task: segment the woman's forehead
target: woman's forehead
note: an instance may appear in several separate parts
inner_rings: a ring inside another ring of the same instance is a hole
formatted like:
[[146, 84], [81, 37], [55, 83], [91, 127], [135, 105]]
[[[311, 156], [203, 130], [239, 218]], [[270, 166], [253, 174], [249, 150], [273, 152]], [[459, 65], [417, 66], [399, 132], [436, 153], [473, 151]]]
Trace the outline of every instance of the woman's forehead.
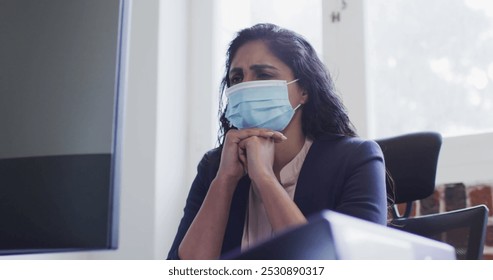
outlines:
[[253, 65], [269, 65], [276, 68], [280, 70], [290, 70], [289, 67], [272, 53], [264, 42], [260, 40], [250, 41], [239, 47], [232, 60], [231, 64], [230, 69], [249, 69]]

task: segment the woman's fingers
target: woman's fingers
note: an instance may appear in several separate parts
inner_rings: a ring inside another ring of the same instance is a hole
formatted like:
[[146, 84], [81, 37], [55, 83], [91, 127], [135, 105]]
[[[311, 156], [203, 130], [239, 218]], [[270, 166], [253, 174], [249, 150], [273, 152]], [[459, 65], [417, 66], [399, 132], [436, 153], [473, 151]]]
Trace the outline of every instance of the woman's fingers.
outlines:
[[251, 128], [247, 129], [235, 130], [231, 130], [227, 133], [229, 134], [231, 133], [232, 138], [231, 140], [236, 143], [238, 143], [245, 139], [250, 137], [255, 136], [266, 138], [271, 138], [277, 143], [281, 142], [287, 139], [281, 132], [269, 130], [270, 129], [254, 128]]
[[252, 128], [248, 129], [239, 130], [235, 129], [230, 129], [226, 135], [221, 162], [220, 170], [228, 174], [233, 173], [238, 175], [235, 176], [240, 176], [240, 173], [244, 174], [248, 173], [248, 165], [246, 141], [247, 139], [252, 140], [257, 137], [271, 140], [275, 143], [279, 143], [287, 139], [281, 132], [274, 131], [267, 129]]
[[[274, 140], [272, 138], [268, 138], [257, 136], [253, 136], [241, 141], [238, 145], [238, 149], [241, 150], [240, 156], [244, 158], [239, 160], [244, 161], [243, 165], [248, 167], [248, 173], [251, 179], [255, 180], [266, 174], [274, 174], [273, 171], [275, 144]], [[242, 156], [245, 154], [245, 157]]]
[[241, 147], [241, 145], [238, 149], [238, 155], [239, 161], [240, 161], [242, 165], [244, 170], [244, 174], [247, 174], [248, 172], [248, 167], [246, 151], [245, 147]]
[[277, 131], [276, 130], [271, 138], [277, 143], [283, 142], [283, 141], [287, 140], [287, 137], [282, 133]]

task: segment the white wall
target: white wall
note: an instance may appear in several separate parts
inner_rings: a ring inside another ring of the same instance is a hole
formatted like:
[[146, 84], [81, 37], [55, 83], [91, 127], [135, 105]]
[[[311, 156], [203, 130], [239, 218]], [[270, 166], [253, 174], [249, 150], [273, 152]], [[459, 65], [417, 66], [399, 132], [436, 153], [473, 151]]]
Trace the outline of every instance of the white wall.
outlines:
[[364, 29], [364, 2], [358, 1], [350, 1], [350, 9], [342, 5], [341, 1], [333, 0], [322, 2], [323, 12], [323, 47], [324, 61], [329, 71], [333, 78], [337, 92], [341, 97], [348, 111], [349, 116], [356, 129], [358, 134], [362, 137], [368, 137], [370, 120], [368, 99], [367, 96], [367, 85], [365, 52]]
[[453, 183], [461, 182], [469, 185], [489, 183], [493, 183], [493, 149], [491, 146], [493, 142], [493, 133], [483, 133], [485, 134], [470, 135], [444, 138], [439, 157], [436, 184]]
[[155, 235], [150, 245], [154, 247], [153, 258], [160, 259], [166, 258], [168, 250], [175, 235], [185, 202], [185, 197], [189, 188], [186, 177], [186, 171], [189, 148], [188, 144], [189, 134], [189, 104], [190, 100], [189, 87], [192, 81], [187, 71], [187, 66], [189, 58], [188, 39], [188, 22], [190, 18], [189, 1], [183, 1], [166, 0], [160, 2], [159, 44], [158, 99], [157, 107], [158, 113], [156, 161], [155, 207], [156, 215], [154, 219], [155, 229]]
[[216, 143], [217, 121], [218, 99], [219, 82], [214, 66], [217, 59], [224, 61], [223, 57], [218, 58], [214, 50], [217, 36], [216, 31], [216, 0], [189, 0], [188, 45], [188, 50], [187, 77], [185, 82], [188, 86], [188, 101], [185, 109], [188, 116], [188, 152], [186, 169], [187, 183], [186, 189], [189, 187], [196, 173], [196, 168], [199, 161], [206, 151], [210, 150]]

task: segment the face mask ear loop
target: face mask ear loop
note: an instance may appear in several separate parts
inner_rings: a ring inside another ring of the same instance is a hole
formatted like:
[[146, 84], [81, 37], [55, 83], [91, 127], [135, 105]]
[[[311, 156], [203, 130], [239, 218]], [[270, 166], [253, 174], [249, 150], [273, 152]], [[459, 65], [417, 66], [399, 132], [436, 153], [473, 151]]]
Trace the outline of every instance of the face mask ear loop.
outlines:
[[302, 104], [301, 103], [297, 105], [293, 110], [294, 112], [299, 108], [300, 108]]
[[299, 79], [296, 79], [292, 81], [286, 83], [286, 85], [290, 85], [289, 84], [297, 82]]

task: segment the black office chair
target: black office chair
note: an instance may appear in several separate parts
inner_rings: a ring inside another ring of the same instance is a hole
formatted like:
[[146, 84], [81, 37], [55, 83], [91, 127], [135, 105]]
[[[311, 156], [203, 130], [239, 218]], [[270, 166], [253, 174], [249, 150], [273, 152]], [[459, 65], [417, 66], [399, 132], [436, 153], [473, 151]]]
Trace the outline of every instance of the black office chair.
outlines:
[[[395, 196], [395, 203], [391, 209], [392, 219], [388, 226], [447, 243], [453, 246], [456, 250], [457, 259], [482, 259], [483, 249], [486, 232], [488, 209], [483, 205], [442, 213], [409, 218], [414, 202], [429, 197], [434, 191], [438, 157], [442, 141], [441, 135], [434, 132], [420, 132], [383, 139], [376, 140], [383, 152], [387, 169], [393, 181]], [[397, 204], [406, 203], [406, 208], [404, 214], [400, 215]]]
[[[442, 138], [440, 134], [433, 132], [419, 132], [394, 137], [376, 140], [382, 150], [384, 157], [387, 170], [393, 182], [395, 195], [394, 204], [391, 210], [394, 219], [406, 217], [410, 216], [414, 201], [423, 199], [431, 195], [435, 188], [435, 181], [438, 157], [442, 142]], [[406, 203], [406, 208], [404, 214], [400, 214], [397, 205], [401, 203]]]
[[457, 259], [462, 260], [466, 259], [471, 260], [478, 259], [482, 259], [488, 216], [488, 208], [484, 205], [477, 206], [445, 212], [409, 218], [400, 218], [392, 220], [389, 224], [389, 227], [395, 228], [450, 244], [455, 248]]

